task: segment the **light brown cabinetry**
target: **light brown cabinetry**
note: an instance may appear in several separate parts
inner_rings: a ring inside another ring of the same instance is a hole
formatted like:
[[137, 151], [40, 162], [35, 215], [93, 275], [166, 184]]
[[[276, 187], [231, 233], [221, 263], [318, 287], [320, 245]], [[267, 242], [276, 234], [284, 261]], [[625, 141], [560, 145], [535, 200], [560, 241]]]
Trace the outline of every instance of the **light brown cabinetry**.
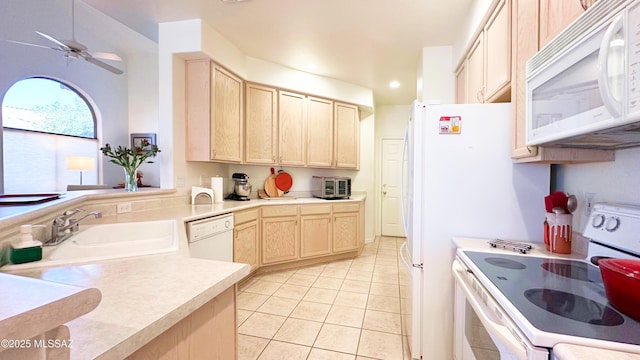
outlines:
[[[511, 154], [515, 161], [522, 162], [568, 163], [608, 161], [614, 161], [614, 152], [610, 150], [555, 148], [536, 146], [527, 146], [525, 137], [526, 127], [526, 115], [525, 111], [526, 103], [525, 95], [526, 73], [526, 62], [539, 50], [538, 41], [538, 33], [553, 37], [564, 28], [546, 25], [546, 30], [542, 31], [539, 26], [550, 19], [542, 19], [549, 16], [548, 11], [552, 8], [562, 9], [570, 3], [580, 5], [578, 1], [567, 2], [563, 1], [535, 0], [512, 0], [512, 65], [511, 95], [513, 108], [512, 145]], [[563, 22], [558, 19], [552, 20], [554, 24], [569, 24], [576, 16], [572, 11], [568, 11], [563, 15], [567, 17]], [[560, 16], [559, 13], [552, 16]], [[554, 33], [549, 32], [553, 28]], [[547, 14], [542, 13], [543, 9]]]
[[331, 221], [331, 205], [305, 205], [300, 207], [301, 240], [301, 244], [300, 248], [301, 252], [300, 257], [305, 258], [324, 255], [329, 255], [331, 252], [331, 240], [332, 236]]
[[278, 136], [279, 152], [279, 157], [278, 161], [282, 165], [304, 166], [305, 162], [305, 127], [307, 112], [307, 103], [304, 95], [283, 91], [278, 91], [278, 98], [279, 116], [278, 120], [279, 128]]
[[483, 102], [484, 67], [484, 57], [483, 34], [481, 33], [474, 43], [469, 52], [466, 60], [468, 73], [467, 78], [467, 87], [466, 96], [467, 102], [471, 104]]
[[336, 102], [335, 105], [334, 115], [335, 133], [334, 137], [335, 141], [335, 167], [347, 169], [359, 169], [359, 116], [357, 106]]
[[186, 62], [186, 136], [186, 156], [187, 160], [194, 161], [240, 162], [244, 159], [242, 155], [243, 113], [243, 80], [222, 67], [208, 60], [191, 60]]
[[500, 0], [484, 28], [485, 49], [484, 70], [484, 87], [483, 98], [484, 102], [510, 101], [511, 62], [511, 8], [510, 6], [511, 0]]
[[333, 205], [333, 234], [332, 245], [334, 253], [357, 250], [359, 248], [360, 238], [360, 216], [359, 212], [360, 208], [358, 204], [347, 204], [343, 205]]
[[550, 41], [580, 15], [584, 12], [584, 10], [581, 5], [580, 1], [576, 0], [569, 1], [545, 0], [539, 0], [539, 45], [541, 49], [544, 46]]
[[152, 340], [127, 358], [128, 360], [147, 359], [170, 360], [214, 359], [218, 360], [235, 359], [237, 355], [235, 295], [235, 285], [225, 291]]
[[456, 73], [456, 104], [463, 104], [467, 103], [467, 77], [466, 62], [463, 62], [459, 68]]
[[467, 52], [463, 61], [456, 72], [456, 95], [459, 103], [510, 102], [511, 58], [511, 41], [510, 37], [511, 31], [511, 0], [499, 0], [494, 5], [478, 31], [478, 35]]
[[245, 95], [245, 127], [244, 145], [245, 163], [254, 164], [263, 164], [272, 165], [276, 163], [278, 134], [277, 133], [278, 125], [277, 121], [278, 117], [278, 113], [277, 108], [278, 98], [276, 89], [255, 84], [247, 83]]
[[234, 241], [233, 250], [234, 262], [245, 263], [251, 265], [251, 271], [255, 271], [259, 266], [259, 244], [260, 236], [259, 209], [250, 209], [248, 210], [234, 213]]
[[299, 236], [297, 206], [272, 206], [262, 208], [262, 219], [261, 223], [262, 231], [262, 264], [269, 264], [294, 260], [298, 259]]
[[310, 167], [329, 167], [333, 166], [334, 120], [333, 105], [333, 101], [308, 96], [307, 101], [308, 105], [307, 124], [307, 142], [306, 165]]

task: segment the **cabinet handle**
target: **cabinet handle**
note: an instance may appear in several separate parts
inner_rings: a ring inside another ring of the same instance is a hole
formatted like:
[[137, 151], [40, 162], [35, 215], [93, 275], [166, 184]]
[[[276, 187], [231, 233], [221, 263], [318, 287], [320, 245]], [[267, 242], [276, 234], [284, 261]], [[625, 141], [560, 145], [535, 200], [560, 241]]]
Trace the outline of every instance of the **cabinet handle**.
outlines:
[[238, 230], [236, 229], [234, 229], [234, 238], [237, 239], [238, 237]]
[[279, 163], [282, 163], [282, 156], [279, 156]]
[[211, 158], [214, 159], [216, 155], [216, 153], [215, 149], [212, 149], [211, 152]]

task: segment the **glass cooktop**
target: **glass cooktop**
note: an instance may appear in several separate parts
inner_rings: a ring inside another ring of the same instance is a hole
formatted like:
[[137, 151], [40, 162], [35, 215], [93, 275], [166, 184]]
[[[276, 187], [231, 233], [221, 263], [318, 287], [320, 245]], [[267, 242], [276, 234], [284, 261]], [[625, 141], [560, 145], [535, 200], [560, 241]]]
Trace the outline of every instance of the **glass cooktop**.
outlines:
[[640, 323], [624, 315], [608, 304], [599, 268], [587, 262], [573, 260], [557, 259], [471, 251], [461, 251], [465, 256], [487, 277], [532, 325], [541, 331], [611, 341], [640, 345]]

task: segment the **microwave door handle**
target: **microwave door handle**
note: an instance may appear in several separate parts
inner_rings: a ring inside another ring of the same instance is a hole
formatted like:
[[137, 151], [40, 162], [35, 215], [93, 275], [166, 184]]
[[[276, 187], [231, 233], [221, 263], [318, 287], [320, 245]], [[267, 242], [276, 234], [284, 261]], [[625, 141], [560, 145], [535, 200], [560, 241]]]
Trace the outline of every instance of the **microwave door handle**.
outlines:
[[406, 215], [404, 200], [404, 192], [405, 170], [405, 158], [407, 153], [408, 141], [409, 130], [409, 126], [407, 126], [404, 137], [403, 148], [401, 160], [402, 161], [401, 170], [400, 196], [401, 211], [403, 226], [405, 233], [405, 237], [408, 233], [407, 214]]
[[622, 104], [612, 96], [609, 80], [608, 66], [610, 45], [616, 32], [623, 28], [623, 16], [621, 15], [615, 18], [607, 29], [604, 35], [600, 48], [598, 63], [598, 84], [605, 107], [614, 118], [621, 116]]
[[[456, 282], [461, 288], [467, 300], [484, 326], [487, 332], [494, 341], [497, 346], [503, 347], [513, 354], [515, 359], [527, 359], [527, 348], [533, 349], [533, 345], [526, 344], [522, 338], [517, 339], [509, 328], [492, 319], [493, 314], [484, 304], [477, 294], [468, 285], [463, 278], [466, 274], [466, 270], [457, 260], [452, 264], [453, 272]], [[504, 313], [502, 318], [505, 318]]]

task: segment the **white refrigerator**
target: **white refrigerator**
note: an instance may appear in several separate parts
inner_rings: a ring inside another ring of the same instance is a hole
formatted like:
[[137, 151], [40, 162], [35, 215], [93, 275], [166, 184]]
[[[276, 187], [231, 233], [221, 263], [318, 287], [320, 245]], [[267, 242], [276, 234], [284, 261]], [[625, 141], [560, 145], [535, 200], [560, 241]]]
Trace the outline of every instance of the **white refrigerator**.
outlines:
[[455, 251], [451, 238], [458, 236], [481, 238], [495, 238], [522, 241], [543, 242], [542, 233], [544, 217], [544, 197], [550, 190], [550, 166], [543, 164], [515, 164], [510, 157], [512, 104], [472, 104], [426, 105], [414, 101], [405, 141], [405, 169], [403, 173], [406, 197], [402, 208], [407, 241], [402, 245], [400, 253], [407, 286], [402, 288], [405, 293], [402, 305], [403, 332], [414, 359], [453, 359], [453, 282], [451, 267]]

